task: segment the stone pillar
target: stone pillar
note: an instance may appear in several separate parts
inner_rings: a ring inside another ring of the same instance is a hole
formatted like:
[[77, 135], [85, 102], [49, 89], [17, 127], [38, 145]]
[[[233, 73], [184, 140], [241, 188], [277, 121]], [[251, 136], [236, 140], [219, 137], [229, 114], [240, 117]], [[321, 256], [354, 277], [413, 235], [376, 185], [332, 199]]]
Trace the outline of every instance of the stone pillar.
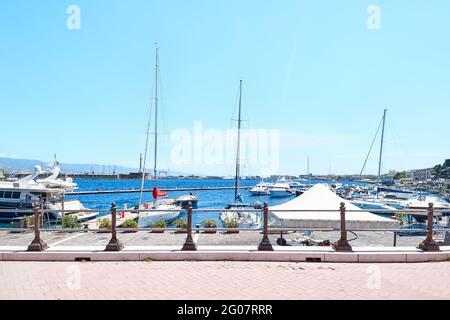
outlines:
[[106, 247], [105, 251], [119, 251], [123, 249], [123, 244], [117, 239], [116, 220], [117, 219], [116, 204], [112, 202], [111, 211], [112, 231], [112, 236], [110, 241]]
[[273, 248], [268, 237], [268, 202], [264, 203], [263, 214], [263, 238], [258, 247], [258, 251], [273, 251]]
[[31, 244], [28, 247], [27, 251], [35, 251], [39, 252], [43, 251], [48, 248], [48, 246], [40, 237], [40, 218], [41, 214], [40, 205], [38, 205], [34, 207], [34, 222], [35, 226], [34, 227], [35, 233], [35, 237]]
[[192, 203], [190, 202], [188, 203], [187, 212], [187, 237], [185, 242], [182, 248], [182, 251], [195, 251], [197, 250], [197, 246], [192, 237]]
[[341, 235], [339, 241], [332, 245], [335, 251], [347, 252], [351, 252], [352, 248], [348, 242], [347, 237], [346, 222], [345, 218], [346, 212], [345, 203], [341, 202], [340, 207], [340, 223]]
[[424, 251], [438, 251], [440, 250], [439, 246], [433, 239], [433, 214], [434, 210], [433, 207], [433, 203], [429, 203], [428, 212], [428, 217], [427, 234], [426, 238], [423, 242], [418, 245], [418, 248]]

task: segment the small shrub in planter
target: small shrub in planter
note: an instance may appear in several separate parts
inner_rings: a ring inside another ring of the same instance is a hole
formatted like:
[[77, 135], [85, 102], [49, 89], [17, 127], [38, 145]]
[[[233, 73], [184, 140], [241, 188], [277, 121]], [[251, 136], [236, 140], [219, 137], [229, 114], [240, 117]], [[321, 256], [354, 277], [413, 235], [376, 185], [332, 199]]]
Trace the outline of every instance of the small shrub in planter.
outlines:
[[[224, 219], [222, 223], [223, 223], [224, 228], [231, 229], [235, 229], [239, 228], [239, 224], [238, 220], [230, 218], [225, 218], [227, 219]], [[239, 230], [227, 230], [226, 233], [239, 233]]]
[[[138, 228], [138, 223], [133, 219], [128, 219], [120, 226], [123, 228], [130, 228], [128, 229]], [[124, 232], [138, 232], [136, 231], [132, 231], [128, 230]]]
[[[112, 223], [110, 219], [106, 218], [102, 218], [98, 220], [99, 225], [99, 229], [111, 229], [112, 227]], [[109, 231], [107, 230], [102, 230], [98, 232], [102, 232], [104, 233]]]
[[[166, 228], [166, 221], [162, 221], [164, 220], [160, 221], [154, 223], [149, 226], [151, 228]], [[155, 233], [164, 233], [164, 230], [153, 230], [150, 232]]]
[[204, 233], [216, 233], [217, 231], [217, 224], [215, 220], [203, 220], [202, 223], [204, 227], [205, 228]]
[[178, 218], [175, 220], [175, 224], [176, 228], [178, 228], [183, 229], [176, 232], [180, 233], [186, 233], [187, 231], [187, 219], [183, 218]]
[[72, 229], [78, 229], [82, 228], [82, 224], [79, 222], [77, 217], [72, 215], [64, 215], [63, 219], [62, 220], [62, 224], [63, 228]]

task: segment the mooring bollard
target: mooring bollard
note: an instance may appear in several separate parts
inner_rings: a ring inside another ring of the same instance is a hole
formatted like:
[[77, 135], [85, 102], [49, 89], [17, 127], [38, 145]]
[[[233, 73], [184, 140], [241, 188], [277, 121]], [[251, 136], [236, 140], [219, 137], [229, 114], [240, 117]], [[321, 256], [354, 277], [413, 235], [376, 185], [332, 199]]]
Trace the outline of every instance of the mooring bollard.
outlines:
[[35, 226], [34, 227], [35, 233], [35, 237], [31, 244], [28, 247], [27, 251], [36, 251], [38, 252], [43, 251], [48, 248], [48, 246], [40, 237], [40, 216], [41, 214], [40, 205], [38, 205], [34, 207], [34, 217], [35, 223], [34, 221]]
[[426, 238], [423, 242], [418, 245], [418, 248], [424, 251], [438, 251], [440, 250], [439, 246], [433, 239], [433, 215], [434, 211], [433, 207], [433, 203], [429, 203], [428, 212], [428, 217], [427, 234]]
[[192, 237], [192, 203], [190, 202], [188, 203], [187, 214], [187, 237], [185, 242], [182, 248], [182, 251], [195, 251], [197, 250], [197, 246]]
[[106, 247], [105, 251], [119, 251], [123, 249], [123, 244], [117, 239], [116, 222], [117, 215], [116, 208], [116, 204], [112, 202], [111, 211], [111, 221], [112, 227], [111, 225], [112, 231], [112, 236], [110, 241]]
[[268, 203], [266, 203], [268, 202], [264, 203], [263, 214], [263, 238], [258, 247], [258, 251], [273, 251], [273, 248], [270, 242], [268, 235]]
[[348, 242], [347, 238], [347, 234], [345, 216], [346, 212], [345, 203], [341, 201], [340, 208], [340, 223], [341, 235], [339, 240], [333, 245], [333, 249], [336, 251], [340, 251], [347, 252], [352, 251], [352, 248]]

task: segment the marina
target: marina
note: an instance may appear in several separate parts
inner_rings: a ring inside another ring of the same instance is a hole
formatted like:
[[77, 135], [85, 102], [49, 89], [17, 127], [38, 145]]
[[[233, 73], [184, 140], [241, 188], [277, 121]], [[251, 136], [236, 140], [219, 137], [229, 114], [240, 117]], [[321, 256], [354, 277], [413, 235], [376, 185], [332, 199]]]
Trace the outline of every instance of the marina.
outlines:
[[[380, 3], [328, 3], [288, 0], [279, 2], [248, 0], [236, 4], [223, 1], [176, 2], [115, 0], [41, 4], [6, 2], [0, 4], [1, 37], [4, 48], [0, 62], [1, 108], [0, 177], [0, 299], [178, 299], [191, 300], [167, 305], [121, 308], [125, 313], [131, 310], [162, 311], [165, 317], [225, 318], [238, 316], [280, 318], [280, 311], [289, 311], [291, 317], [306, 311], [296, 303], [288, 310], [286, 299], [450, 299], [450, 149], [448, 145], [450, 62], [448, 37], [450, 2]], [[278, 307], [275, 302], [249, 303], [237, 299], [279, 299], [286, 306]], [[105, 316], [119, 308], [117, 303], [111, 308], [94, 308]], [[313, 312], [337, 313], [338, 307], [314, 308]], [[403, 317], [415, 308], [394, 307]], [[195, 303], [192, 299], [223, 299], [221, 302]], [[386, 308], [373, 308], [386, 316]]]

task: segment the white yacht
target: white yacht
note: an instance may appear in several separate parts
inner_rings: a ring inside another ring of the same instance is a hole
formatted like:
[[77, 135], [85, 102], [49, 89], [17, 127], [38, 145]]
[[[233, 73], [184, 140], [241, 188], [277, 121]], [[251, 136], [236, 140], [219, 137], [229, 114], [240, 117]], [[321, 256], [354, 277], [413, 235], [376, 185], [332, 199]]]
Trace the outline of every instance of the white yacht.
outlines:
[[[398, 209], [394, 207], [384, 203], [380, 201], [376, 201], [356, 200], [351, 200], [350, 202], [360, 208], [367, 211], [378, 215], [385, 216], [391, 216], [395, 215], [395, 214]], [[378, 210], [383, 210], [383, 212], [378, 212]]]
[[429, 206], [429, 203], [433, 203], [433, 208], [438, 211], [433, 214], [436, 216], [440, 216], [444, 213], [450, 213], [450, 203], [449, 203], [437, 196], [429, 195], [418, 195], [407, 200], [402, 203], [406, 209], [419, 210], [423, 210], [420, 212], [415, 212], [411, 215], [419, 222], [423, 222], [427, 220], [427, 215], [428, 215], [427, 211]]
[[[31, 211], [33, 207], [42, 201], [43, 207], [46, 211], [44, 214], [44, 219], [55, 222], [61, 220], [62, 214], [59, 210], [87, 210], [77, 199], [63, 200], [63, 196], [76, 189], [77, 185], [70, 179], [65, 180], [57, 179], [61, 169], [55, 165], [44, 171], [40, 166], [35, 166], [33, 173], [23, 178], [12, 181], [0, 181], [0, 209], [3, 209], [0, 213], [0, 221], [4, 221], [11, 222], [33, 214]], [[72, 213], [81, 221], [87, 220], [95, 217], [98, 213], [81, 213]]]
[[260, 182], [255, 186], [250, 189], [250, 192], [252, 196], [259, 196], [266, 195], [270, 195], [270, 193], [269, 188], [274, 184], [272, 183], [264, 182]]
[[291, 188], [291, 187], [289, 183], [286, 179], [282, 178], [281, 177], [274, 185], [269, 188], [270, 196], [273, 197], [287, 197], [291, 196], [295, 193]]

